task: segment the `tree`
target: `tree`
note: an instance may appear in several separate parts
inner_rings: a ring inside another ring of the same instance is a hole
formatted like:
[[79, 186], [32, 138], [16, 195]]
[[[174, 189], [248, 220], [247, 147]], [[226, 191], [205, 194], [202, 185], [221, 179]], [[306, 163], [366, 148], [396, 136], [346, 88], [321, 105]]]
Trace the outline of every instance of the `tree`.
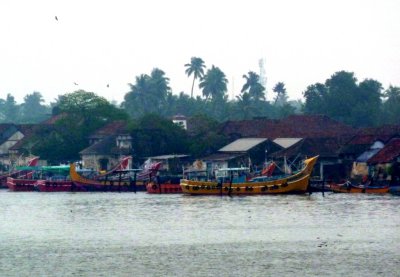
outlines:
[[19, 119], [20, 106], [16, 103], [15, 98], [11, 94], [7, 94], [7, 96], [5, 100], [2, 105], [3, 122], [10, 123], [17, 123]]
[[152, 114], [147, 114], [140, 118], [131, 126], [130, 131], [133, 138], [133, 147], [136, 151], [136, 155], [140, 157], [145, 157], [157, 155], [186, 153], [188, 150], [187, 143], [188, 145], [186, 132], [179, 126], [175, 124], [170, 120], [164, 118], [158, 115]]
[[382, 107], [382, 116], [381, 121], [382, 123], [391, 124], [399, 124], [400, 120], [400, 87], [396, 87], [391, 85], [385, 92], [384, 95], [386, 99], [383, 104]]
[[196, 79], [201, 79], [204, 75], [204, 71], [205, 67], [204, 62], [201, 58], [196, 57], [192, 57], [190, 63], [185, 64], [186, 69], [185, 72], [188, 76], [189, 78], [193, 73], [193, 81], [191, 91], [191, 98], [193, 98], [193, 94], [194, 84]]
[[168, 96], [170, 92], [169, 81], [162, 70], [156, 68], [152, 70], [151, 75], [143, 74], [137, 77], [135, 84], [129, 84], [131, 91], [126, 94], [122, 105], [132, 118], [138, 118], [148, 113], [153, 113], [163, 115], [165, 108]]
[[202, 79], [199, 86], [202, 90], [204, 98], [205, 96], [207, 101], [210, 96], [213, 100], [222, 99], [223, 99], [227, 90], [227, 85], [228, 81], [223, 72], [217, 67], [213, 65], [211, 69], [210, 68]]
[[247, 73], [249, 74], [242, 77], [246, 79], [246, 83], [243, 86], [241, 91], [242, 93], [247, 92], [248, 92], [251, 99], [258, 100], [265, 99], [265, 93], [264, 95], [265, 88], [260, 84], [259, 75], [254, 72], [251, 71]]
[[309, 85], [306, 90], [303, 94], [306, 100], [303, 109], [305, 113], [310, 114], [324, 114], [326, 111], [326, 107], [325, 107], [328, 90], [326, 86], [325, 85], [320, 83], [315, 83], [317, 84]]
[[24, 123], [36, 123], [40, 122], [44, 120], [50, 116], [50, 111], [48, 106], [41, 104], [45, 102], [40, 92], [34, 92], [31, 94], [27, 94], [24, 98], [24, 103], [22, 103], [21, 108], [21, 119], [20, 121]]
[[88, 136], [101, 127], [114, 120], [127, 120], [128, 116], [126, 112], [109, 103], [105, 98], [98, 96], [92, 92], [88, 92], [80, 90], [75, 92], [59, 96], [55, 109], [61, 115], [54, 125], [43, 125], [37, 130], [33, 139], [36, 141], [32, 149], [33, 153], [47, 160], [51, 163], [56, 163], [77, 160], [79, 159], [79, 152], [88, 146]]
[[274, 104], [279, 106], [283, 106], [287, 101], [287, 94], [286, 90], [285, 85], [283, 82], [279, 82], [274, 86], [273, 91], [277, 94], [275, 98]]

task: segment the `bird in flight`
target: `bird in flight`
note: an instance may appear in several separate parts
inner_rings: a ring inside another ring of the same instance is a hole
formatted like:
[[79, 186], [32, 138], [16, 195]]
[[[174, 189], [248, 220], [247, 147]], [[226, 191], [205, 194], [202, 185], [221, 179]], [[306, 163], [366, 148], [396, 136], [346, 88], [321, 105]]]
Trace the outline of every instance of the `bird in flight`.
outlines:
[[74, 82], [74, 85], [78, 85], [78, 83]]
[[56, 16], [55, 15], [55, 20], [58, 21], [58, 17]]
[[109, 84], [107, 84], [107, 88], [109, 88]]

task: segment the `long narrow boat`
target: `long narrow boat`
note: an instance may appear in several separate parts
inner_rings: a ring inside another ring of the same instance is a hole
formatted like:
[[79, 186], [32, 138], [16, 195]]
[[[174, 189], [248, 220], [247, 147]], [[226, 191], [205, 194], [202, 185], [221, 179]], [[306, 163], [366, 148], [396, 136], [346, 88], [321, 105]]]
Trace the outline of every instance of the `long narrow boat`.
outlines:
[[[81, 175], [76, 171], [76, 167], [73, 162], [70, 166], [70, 177], [76, 188], [82, 191], [98, 191], [105, 192], [109, 191], [114, 192], [120, 192], [133, 191], [133, 192], [146, 190], [145, 185], [141, 182], [136, 182], [135, 177], [132, 179], [129, 174], [137, 170], [131, 170], [115, 171], [113, 175], [108, 175], [103, 179], [93, 179], [85, 177]], [[128, 178], [124, 176], [130, 176]]]
[[343, 184], [331, 184], [330, 187], [333, 192], [344, 193], [378, 193], [376, 194], [388, 193], [389, 189], [389, 186], [374, 186], [356, 185], [349, 183], [351, 182], [347, 182]]
[[18, 179], [10, 177], [8, 177], [7, 180], [6, 184], [10, 191], [20, 192], [35, 191], [35, 185], [37, 181], [38, 180], [32, 179]]
[[202, 181], [182, 179], [180, 183], [183, 193], [193, 195], [253, 195], [276, 194], [303, 193], [307, 192], [307, 187], [308, 189], [310, 175], [317, 160], [318, 156], [317, 156], [304, 160], [304, 164], [302, 169], [296, 173], [278, 178], [261, 178], [256, 181], [246, 181], [239, 183], [228, 182], [208, 181]]

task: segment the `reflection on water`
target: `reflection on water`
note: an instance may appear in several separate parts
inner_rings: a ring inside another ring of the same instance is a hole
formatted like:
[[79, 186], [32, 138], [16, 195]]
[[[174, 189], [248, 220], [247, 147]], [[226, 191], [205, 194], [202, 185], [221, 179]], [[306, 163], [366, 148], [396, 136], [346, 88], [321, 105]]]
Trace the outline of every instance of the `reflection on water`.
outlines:
[[211, 197], [175, 195], [149, 195], [145, 193], [15, 193], [4, 190], [0, 192], [0, 276], [342, 276], [400, 276], [400, 218], [399, 214], [400, 198], [391, 195], [337, 194], [288, 195], [235, 197]]

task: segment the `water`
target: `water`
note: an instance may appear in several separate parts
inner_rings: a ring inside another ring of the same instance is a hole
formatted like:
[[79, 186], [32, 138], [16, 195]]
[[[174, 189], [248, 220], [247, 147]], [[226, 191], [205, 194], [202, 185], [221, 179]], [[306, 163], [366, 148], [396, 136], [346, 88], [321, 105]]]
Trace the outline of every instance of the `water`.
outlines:
[[390, 195], [336, 194], [289, 195], [234, 197], [210, 197], [175, 195], [151, 195], [144, 193], [18, 193], [1, 190], [0, 195], [0, 276], [400, 276], [400, 197]]

